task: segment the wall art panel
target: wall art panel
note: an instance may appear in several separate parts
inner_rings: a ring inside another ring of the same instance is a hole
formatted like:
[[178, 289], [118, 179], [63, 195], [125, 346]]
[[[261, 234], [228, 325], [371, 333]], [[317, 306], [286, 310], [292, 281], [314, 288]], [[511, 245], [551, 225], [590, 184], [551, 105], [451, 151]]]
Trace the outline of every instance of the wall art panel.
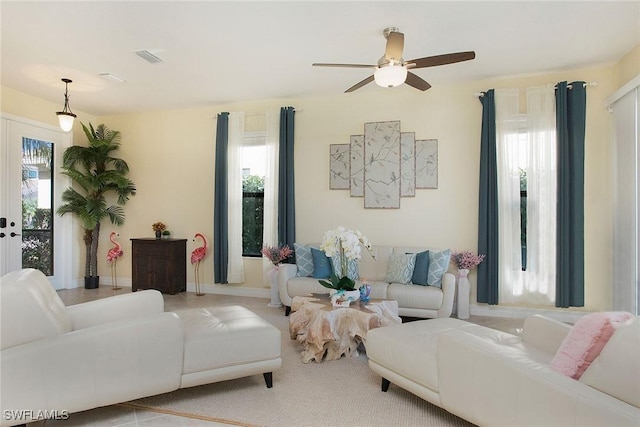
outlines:
[[388, 122], [381, 122], [365, 123], [364, 130], [364, 156], [365, 160], [364, 181], [364, 208], [400, 208], [400, 121], [390, 121]]
[[416, 188], [421, 189], [438, 189], [438, 139], [428, 139], [426, 140], [415, 140], [415, 146]]
[[352, 135], [350, 138], [350, 160], [351, 176], [350, 195], [353, 197], [364, 197], [364, 135]]
[[350, 189], [350, 144], [330, 144], [330, 189]]
[[350, 189], [350, 197], [364, 197], [364, 208], [382, 209], [389, 208], [399, 208], [401, 197], [416, 197], [416, 189], [438, 189], [438, 139], [426, 139], [416, 140], [415, 132], [401, 132], [401, 121], [365, 122], [363, 135], [350, 135], [349, 144], [330, 144], [330, 189]]
[[401, 197], [411, 197], [415, 196], [416, 183], [415, 166], [415, 132], [402, 132], [400, 142], [401, 156], [401, 162], [400, 166], [401, 172]]

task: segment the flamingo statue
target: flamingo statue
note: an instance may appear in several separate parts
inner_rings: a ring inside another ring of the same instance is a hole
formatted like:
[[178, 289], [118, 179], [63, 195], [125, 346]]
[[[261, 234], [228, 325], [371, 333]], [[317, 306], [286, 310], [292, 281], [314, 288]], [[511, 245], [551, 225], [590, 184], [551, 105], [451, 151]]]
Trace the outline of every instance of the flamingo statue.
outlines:
[[193, 250], [191, 256], [191, 262], [194, 266], [194, 272], [196, 288], [196, 295], [201, 296], [205, 294], [200, 291], [199, 269], [199, 265], [201, 260], [205, 258], [207, 250], [207, 242], [204, 236], [200, 233], [196, 233], [193, 239], [194, 242], [198, 237], [202, 239], [204, 244], [200, 247]]
[[111, 264], [112, 286], [112, 290], [118, 290], [122, 288], [117, 286], [117, 278], [116, 267], [117, 261], [123, 254], [120, 244], [115, 241], [114, 238], [119, 236], [119, 233], [111, 232], [109, 239], [115, 246], [108, 251], [106, 259]]

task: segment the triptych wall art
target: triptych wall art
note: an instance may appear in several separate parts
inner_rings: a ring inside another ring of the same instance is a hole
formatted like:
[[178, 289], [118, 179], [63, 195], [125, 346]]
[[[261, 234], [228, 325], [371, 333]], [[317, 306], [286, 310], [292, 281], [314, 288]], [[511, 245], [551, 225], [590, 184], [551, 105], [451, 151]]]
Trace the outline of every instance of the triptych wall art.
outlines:
[[401, 132], [400, 121], [364, 123], [364, 135], [351, 135], [349, 144], [330, 144], [330, 189], [341, 190], [350, 190], [351, 197], [364, 197], [364, 208], [400, 208], [400, 197], [414, 197], [416, 189], [436, 189], [438, 185], [438, 139], [426, 139], [416, 140], [415, 132]]

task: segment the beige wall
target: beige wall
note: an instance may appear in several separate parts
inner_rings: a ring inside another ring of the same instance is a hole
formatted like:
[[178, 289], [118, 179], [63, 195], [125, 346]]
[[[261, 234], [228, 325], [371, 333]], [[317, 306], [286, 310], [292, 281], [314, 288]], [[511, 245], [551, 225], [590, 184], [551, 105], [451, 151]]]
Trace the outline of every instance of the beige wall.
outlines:
[[634, 78], [640, 75], [640, 44], [630, 51], [615, 65], [613, 70], [615, 87], [618, 89], [625, 84]]
[[[118, 268], [120, 278], [131, 278], [129, 238], [151, 236], [151, 223], [163, 220], [176, 237], [190, 238], [197, 232], [204, 233], [211, 241], [213, 230], [213, 171], [216, 121], [212, 116], [221, 111], [260, 112], [293, 104], [299, 111], [296, 115], [295, 151], [297, 240], [301, 242], [319, 241], [326, 230], [341, 225], [359, 229], [376, 245], [420, 245], [457, 250], [475, 250], [477, 245], [477, 208], [479, 145], [481, 106], [474, 93], [492, 88], [519, 88], [574, 80], [597, 81], [598, 85], [587, 89], [586, 176], [586, 310], [603, 310], [611, 307], [612, 237], [611, 119], [604, 107], [604, 99], [615, 90], [612, 67], [600, 67], [559, 73], [481, 81], [454, 85], [437, 85], [423, 93], [406, 86], [390, 90], [370, 86], [352, 94], [342, 94], [337, 87], [335, 95], [301, 99], [281, 99], [222, 105], [206, 108], [98, 117], [94, 123], [102, 123], [122, 132], [122, 146], [119, 155], [130, 163], [130, 176], [137, 185], [138, 193], [126, 207], [127, 221], [119, 230], [125, 255]], [[348, 191], [329, 190], [329, 144], [349, 143], [349, 135], [362, 133], [365, 121], [401, 120], [402, 131], [414, 131], [417, 138], [436, 138], [439, 142], [439, 188], [434, 190], [418, 190], [415, 198], [402, 198], [400, 209], [386, 210], [363, 209], [363, 198], [351, 198]], [[235, 287], [263, 288], [259, 261], [247, 260], [246, 283]], [[209, 252], [208, 261], [201, 266], [201, 282], [209, 287], [213, 280], [213, 268]], [[104, 259], [109, 246], [107, 237], [112, 225], [104, 223], [99, 259]], [[103, 277], [109, 273], [106, 263], [101, 266]], [[193, 272], [188, 268], [188, 282], [193, 283]], [[188, 253], [196, 244], [189, 240]], [[475, 273], [470, 277], [475, 288]]]
[[[0, 89], [0, 110], [4, 113], [13, 115], [58, 127], [58, 119], [55, 112], [61, 110], [63, 106], [63, 100], [62, 95], [60, 104], [50, 102], [3, 86]], [[73, 111], [77, 116], [76, 122], [73, 129], [73, 141], [84, 141], [85, 137], [81, 127], [76, 123], [81, 122], [86, 124], [95, 120], [96, 117], [74, 109]]]

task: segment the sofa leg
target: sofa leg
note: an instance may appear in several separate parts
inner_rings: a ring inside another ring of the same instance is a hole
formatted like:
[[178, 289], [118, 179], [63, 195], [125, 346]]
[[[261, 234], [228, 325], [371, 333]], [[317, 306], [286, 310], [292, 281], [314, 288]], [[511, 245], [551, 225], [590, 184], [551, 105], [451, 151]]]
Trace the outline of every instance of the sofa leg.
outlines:
[[291, 311], [291, 307], [289, 306], [285, 306], [285, 316], [289, 316]]
[[267, 372], [262, 374], [265, 380], [267, 388], [272, 388], [273, 384], [273, 379], [272, 372]]
[[390, 384], [390, 381], [384, 378], [382, 378], [381, 388], [382, 392], [387, 392], [389, 388]]

